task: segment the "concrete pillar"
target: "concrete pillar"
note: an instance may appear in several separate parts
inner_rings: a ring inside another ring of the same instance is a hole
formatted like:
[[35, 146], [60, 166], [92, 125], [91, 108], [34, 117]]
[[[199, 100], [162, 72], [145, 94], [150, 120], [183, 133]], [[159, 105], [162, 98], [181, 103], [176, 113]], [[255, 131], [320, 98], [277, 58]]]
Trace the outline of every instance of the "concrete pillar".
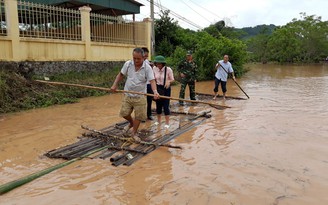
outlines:
[[18, 15], [17, 4], [17, 0], [5, 0], [4, 2], [5, 6], [5, 10], [7, 26], [7, 34], [8, 38], [11, 40], [11, 59], [14, 61], [19, 61], [20, 59], [20, 52], [19, 25]]
[[154, 56], [154, 49], [152, 49], [154, 45], [153, 46], [154, 42], [152, 40], [152, 22], [153, 22], [151, 18], [145, 18], [144, 20], [143, 18], [143, 22], [147, 25], [145, 25], [145, 40], [147, 47], [149, 50], [149, 56], [150, 58], [153, 54]]
[[90, 61], [88, 60], [92, 60], [91, 57], [92, 57], [91, 48], [91, 31], [90, 20], [90, 16], [91, 8], [87, 6], [82, 6], [84, 7], [80, 7], [79, 9], [81, 13], [81, 28], [82, 40], [85, 44], [85, 60]]

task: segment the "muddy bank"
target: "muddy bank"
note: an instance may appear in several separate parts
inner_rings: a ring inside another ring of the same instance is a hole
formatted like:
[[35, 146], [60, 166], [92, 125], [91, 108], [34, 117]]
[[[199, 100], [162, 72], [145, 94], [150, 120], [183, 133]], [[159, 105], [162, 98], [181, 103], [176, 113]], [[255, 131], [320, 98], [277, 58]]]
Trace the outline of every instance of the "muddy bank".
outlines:
[[[43, 76], [39, 76], [34, 73], [30, 74], [25, 74], [19, 71], [6, 69], [2, 69], [0, 65], [0, 113], [18, 112], [19, 111], [36, 108], [45, 107], [58, 104], [65, 104], [78, 102], [79, 99], [84, 97], [105, 95], [107, 92], [97, 90], [85, 89], [63, 86], [51, 86], [36, 82], [35, 79], [40, 79], [44, 80]], [[120, 69], [116, 67], [102, 72], [98, 72], [94, 71], [90, 72], [85, 72], [79, 71], [69, 72], [53, 75], [46, 77], [52, 81], [69, 82], [79, 84], [83, 84], [95, 86], [110, 87]]]

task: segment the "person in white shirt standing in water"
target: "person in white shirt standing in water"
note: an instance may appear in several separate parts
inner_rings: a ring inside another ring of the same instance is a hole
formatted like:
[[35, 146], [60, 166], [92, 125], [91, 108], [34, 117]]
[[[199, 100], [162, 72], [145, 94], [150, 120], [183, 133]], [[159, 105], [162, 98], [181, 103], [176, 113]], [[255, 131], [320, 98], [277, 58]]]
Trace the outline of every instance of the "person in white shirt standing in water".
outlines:
[[[156, 84], [154, 76], [152, 69], [148, 63], [144, 62], [144, 51], [140, 48], [135, 48], [132, 54], [133, 60], [126, 61], [121, 70], [118, 74], [111, 88], [111, 91], [114, 92], [117, 90], [119, 82], [121, 82], [126, 76], [126, 80], [124, 88], [125, 91], [134, 91], [142, 94], [138, 94], [125, 93], [123, 98], [120, 112], [120, 116], [127, 120], [130, 123], [124, 127], [123, 132], [127, 134], [132, 127], [132, 136], [136, 142], [141, 140], [138, 135], [138, 129], [141, 121], [145, 121], [147, 117], [146, 102], [146, 98], [142, 93], [146, 94], [146, 83], [150, 82], [154, 95], [154, 99], [158, 99], [159, 95], [156, 88]], [[132, 115], [133, 109], [136, 117], [132, 118], [131, 113]]]
[[224, 55], [224, 58], [217, 63], [215, 67], [216, 71], [215, 76], [215, 85], [214, 90], [215, 96], [214, 94], [213, 100], [215, 100], [218, 95], [218, 87], [220, 83], [223, 94], [223, 99], [225, 99], [226, 92], [227, 90], [226, 85], [227, 83], [228, 73], [232, 73], [232, 77], [235, 81], [234, 71], [230, 62], [229, 61], [229, 57], [228, 55]]

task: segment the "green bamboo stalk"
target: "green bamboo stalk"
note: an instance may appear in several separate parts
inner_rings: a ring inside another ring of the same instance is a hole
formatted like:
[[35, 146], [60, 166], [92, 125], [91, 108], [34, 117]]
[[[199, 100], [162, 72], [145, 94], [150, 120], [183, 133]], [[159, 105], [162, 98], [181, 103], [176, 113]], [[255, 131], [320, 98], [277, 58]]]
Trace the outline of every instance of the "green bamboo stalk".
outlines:
[[80, 160], [93, 154], [103, 150], [111, 147], [111, 145], [109, 145], [91, 151], [85, 154], [80, 157], [75, 158], [68, 161], [64, 162], [43, 170], [29, 175], [13, 181], [7, 183], [0, 186], [0, 195], [2, 195], [18, 187], [23, 185], [51, 172], [61, 168], [79, 160]]

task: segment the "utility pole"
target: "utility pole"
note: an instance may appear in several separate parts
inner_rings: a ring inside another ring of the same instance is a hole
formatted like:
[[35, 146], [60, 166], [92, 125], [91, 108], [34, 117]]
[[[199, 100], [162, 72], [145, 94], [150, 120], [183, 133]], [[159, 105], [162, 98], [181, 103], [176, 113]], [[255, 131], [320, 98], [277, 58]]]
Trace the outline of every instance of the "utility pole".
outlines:
[[155, 33], [154, 20], [155, 22], [154, 15], [154, 0], [150, 0], [150, 12], [152, 21], [151, 30], [151, 55], [155, 55]]

